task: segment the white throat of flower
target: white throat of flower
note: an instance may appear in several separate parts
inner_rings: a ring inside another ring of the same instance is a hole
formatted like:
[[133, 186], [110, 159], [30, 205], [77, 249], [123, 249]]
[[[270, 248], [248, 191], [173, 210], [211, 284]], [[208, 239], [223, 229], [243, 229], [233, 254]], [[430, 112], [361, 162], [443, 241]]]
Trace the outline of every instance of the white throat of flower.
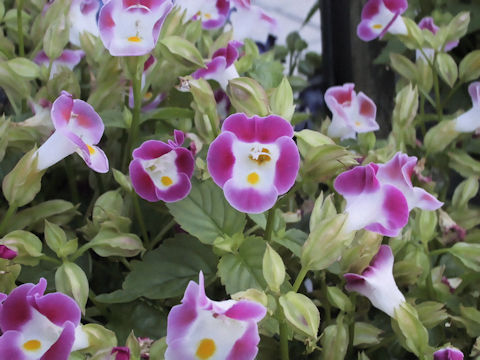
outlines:
[[175, 151], [171, 151], [157, 158], [148, 160], [141, 160], [142, 166], [150, 177], [153, 182], [154, 182], [155, 186], [161, 190], [165, 190], [176, 183], [178, 182], [178, 177], [177, 168], [175, 162], [177, 155]]

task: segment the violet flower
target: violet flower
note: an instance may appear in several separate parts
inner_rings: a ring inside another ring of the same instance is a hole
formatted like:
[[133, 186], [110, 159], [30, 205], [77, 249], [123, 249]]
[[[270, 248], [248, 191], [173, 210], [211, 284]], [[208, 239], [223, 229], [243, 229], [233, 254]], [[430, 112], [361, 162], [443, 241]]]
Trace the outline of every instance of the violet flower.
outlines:
[[244, 44], [238, 41], [230, 41], [227, 46], [227, 47], [219, 49], [214, 53], [210, 62], [206, 64], [207, 68], [206, 69], [202, 68], [196, 71], [191, 75], [195, 79], [203, 78], [206, 79], [213, 79], [219, 83], [223, 90], [227, 89], [228, 81], [240, 77], [235, 67], [234, 62], [238, 59], [239, 55], [238, 49]]
[[192, 281], [188, 285], [181, 304], [172, 308], [168, 317], [166, 342], [168, 346], [165, 356], [165, 360], [190, 359], [232, 359], [253, 360], [258, 352], [257, 345], [260, 341], [257, 324], [266, 314], [266, 308], [261, 304], [246, 300], [237, 301], [233, 300], [227, 300], [218, 302], [210, 300], [205, 294], [203, 273], [200, 271], [198, 284]]
[[387, 236], [397, 236], [401, 230], [408, 222], [409, 211], [416, 207], [426, 210], [436, 210], [443, 204], [423, 189], [412, 185], [411, 176], [417, 160], [416, 157], [410, 157], [399, 152], [387, 164], [379, 164], [371, 163], [365, 166], [358, 166], [339, 175], [334, 182], [334, 187], [336, 191], [345, 197], [347, 204], [345, 210], [348, 214], [347, 227], [350, 231], [358, 230], [363, 228]]
[[80, 323], [81, 314], [78, 306], [74, 300], [66, 295], [58, 292], [44, 295], [47, 283], [42, 277], [37, 285], [29, 283], [21, 285], [12, 291], [8, 296], [1, 294], [0, 298], [3, 303], [0, 308], [0, 327], [2, 334], [0, 338], [0, 352], [3, 359], [28, 360], [36, 359], [49, 360], [67, 360], [71, 352], [87, 347], [88, 343], [87, 335], [82, 331]]
[[0, 245], [0, 258], [6, 259], [9, 260], [13, 259], [17, 256], [17, 252], [16, 251], [11, 249], [4, 245]]
[[463, 353], [459, 350], [455, 348], [451, 347], [447, 347], [447, 348], [439, 350], [434, 353], [434, 360], [462, 360], [465, 358], [464, 357]]
[[[54, 77], [54, 75], [60, 72], [62, 67], [66, 67], [71, 70], [73, 70], [75, 66], [79, 64], [81, 60], [85, 55], [84, 51], [80, 50], [64, 50], [60, 56], [52, 61], [52, 66], [50, 74], [50, 79]], [[50, 60], [44, 51], [40, 51], [33, 60], [33, 61], [39, 65], [42, 65], [48, 68], [49, 66]]]
[[191, 189], [191, 184], [190, 180], [193, 174], [194, 168], [194, 158], [190, 151], [181, 147], [184, 141], [184, 133], [175, 129], [174, 135], [175, 141], [168, 140], [168, 144], [157, 140], [149, 140], [145, 142], [138, 148], [133, 151], [133, 159], [129, 166], [129, 171], [133, 186], [138, 195], [147, 201], [154, 202], [161, 200], [168, 202], [176, 202], [186, 197], [189, 193]]
[[407, 0], [369, 0], [362, 10], [361, 21], [357, 28], [357, 34], [359, 38], [365, 41], [370, 41], [378, 37], [382, 37], [387, 33], [407, 35], [408, 31], [404, 22], [400, 15], [404, 13], [408, 6]]
[[207, 156], [207, 166], [214, 182], [224, 190], [225, 197], [232, 207], [240, 211], [250, 213], [261, 213], [273, 207], [279, 195], [286, 193], [294, 184], [299, 168], [299, 153], [296, 145], [292, 139], [293, 133], [293, 127], [284, 119], [275, 115], [264, 117], [253, 116], [251, 119], [241, 112], [230, 116], [224, 121], [221, 134], [210, 145]]
[[[431, 48], [422, 48], [424, 55], [420, 50], [416, 50], [416, 60], [420, 59], [425, 60], [424, 54], [427, 56], [428, 60], [433, 60], [435, 51], [443, 51], [447, 52], [458, 46], [460, 40], [455, 40], [450, 42], [445, 45], [444, 49], [439, 48], [435, 50]], [[420, 29], [429, 31], [435, 35], [439, 29], [434, 22], [433, 17], [424, 17], [419, 23], [418, 25]]]
[[472, 100], [472, 108], [468, 111], [462, 114], [455, 119], [455, 130], [459, 132], [473, 132], [480, 128], [480, 82], [474, 82], [470, 84], [468, 89]]
[[187, 19], [201, 19], [203, 29], [214, 29], [222, 27], [226, 23], [230, 8], [230, 0], [175, 0], [175, 5], [179, 6], [186, 11], [186, 15]]
[[247, 38], [250, 38], [261, 43], [265, 42], [266, 38], [268, 34], [276, 34], [277, 30], [277, 21], [264, 12], [263, 9], [256, 5], [252, 5], [250, 0], [233, 0], [233, 4], [234, 8], [230, 15], [230, 19], [234, 32], [234, 39], [237, 40], [242, 41]]
[[347, 83], [342, 86], [335, 86], [328, 89], [325, 94], [325, 101], [327, 105], [332, 113], [332, 122], [328, 129], [328, 136], [341, 138], [341, 140], [351, 138], [356, 138], [356, 133], [363, 133], [378, 130], [379, 126], [376, 121], [376, 106], [374, 102], [362, 92], [356, 94], [354, 90], [355, 85], [352, 83]]
[[102, 173], [108, 172], [109, 167], [107, 157], [99, 147], [95, 146], [100, 140], [103, 134], [104, 126], [102, 120], [90, 104], [78, 99], [73, 99], [71, 94], [63, 90], [61, 94], [52, 105], [51, 116], [55, 131], [37, 151], [38, 157], [38, 161], [37, 166], [38, 170], [46, 169], [71, 154], [77, 152], [92, 170]]
[[113, 347], [111, 353], [111, 355], [115, 355], [115, 356], [114, 360], [130, 360], [130, 349], [127, 347]]
[[349, 291], [355, 291], [367, 297], [374, 306], [392, 317], [394, 316], [394, 310], [406, 300], [403, 295], [399, 290], [395, 282], [393, 275], [393, 268], [394, 260], [391, 248], [386, 245], [381, 245], [379, 250], [366, 269], [360, 275], [352, 273], [348, 273], [344, 275], [346, 282], [346, 289]]
[[74, 45], [80, 47], [81, 45], [80, 40], [80, 36], [83, 32], [87, 32], [98, 38], [99, 34], [97, 19], [97, 15], [100, 9], [101, 2], [98, 0], [72, 0], [68, 16], [70, 24], [69, 37], [69, 41]]
[[104, 45], [109, 51], [112, 56], [139, 56], [147, 54], [154, 48], [157, 42], [162, 25], [172, 6], [171, 0], [111, 0], [101, 8], [99, 16], [99, 32]]

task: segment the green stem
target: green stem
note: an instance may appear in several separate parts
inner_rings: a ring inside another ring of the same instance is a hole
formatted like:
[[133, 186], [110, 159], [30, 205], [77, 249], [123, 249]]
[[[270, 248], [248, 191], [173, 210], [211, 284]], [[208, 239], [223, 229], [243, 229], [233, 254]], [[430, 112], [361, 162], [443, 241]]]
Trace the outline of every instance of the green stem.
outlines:
[[461, 86], [462, 84], [461, 82], [457, 82], [457, 83], [450, 91], [442, 103], [442, 107], [444, 108], [449, 102], [450, 101], [452, 96], [456, 93]]
[[24, 45], [23, 24], [22, 14], [24, 2], [24, 0], [18, 0], [17, 13], [17, 22], [18, 40], [18, 44], [19, 56], [24, 58], [25, 54]]
[[0, 235], [3, 235], [4, 232], [9, 220], [15, 213], [18, 207], [15, 203], [11, 203], [9, 207], [2, 220], [0, 224]]
[[256, 231], [260, 229], [261, 228], [260, 226], [256, 224], [245, 232], [245, 235], [248, 236], [252, 234]]
[[308, 268], [304, 267], [302, 267], [293, 285], [293, 291], [296, 292], [298, 291], [305, 277], [309, 270]]
[[272, 237], [273, 228], [275, 215], [275, 206], [269, 210], [267, 218], [267, 221], [266, 225], [264, 238], [266, 242], [270, 242]]
[[53, 59], [49, 59], [49, 63], [47, 73], [47, 81], [50, 80], [51, 73], [53, 65]]
[[149, 249], [153, 249], [158, 243], [160, 243], [163, 238], [164, 235], [176, 224], [175, 220], [171, 220], [167, 225], [162, 228], [162, 229], [153, 240], [149, 246]]
[[40, 260], [41, 260], [53, 263], [57, 265], [62, 265], [62, 262], [59, 260], [52, 257], [46, 255], [42, 255], [40, 258]]
[[88, 250], [91, 246], [90, 242], [87, 243], [83, 245], [79, 248], [77, 250], [70, 259], [71, 262], [75, 262], [75, 260], [81, 256], [84, 252]]
[[429, 252], [429, 255], [440, 255], [446, 253], [450, 252], [449, 251], [449, 249], [445, 248], [440, 249], [434, 250]]
[[128, 261], [123, 257], [122, 258], [121, 256], [120, 261], [130, 272], [132, 269], [132, 268]]
[[280, 346], [281, 360], [289, 360], [289, 356], [288, 335], [288, 325], [286, 321], [285, 317], [281, 308], [279, 308], [278, 313], [279, 328], [280, 338]]
[[71, 159], [67, 158], [66, 158], [64, 163], [68, 181], [69, 186], [73, 203], [76, 204], [80, 203], [80, 200], [78, 191], [73, 171], [71, 164]]
[[148, 232], [147, 232], [145, 224], [141, 210], [137, 194], [134, 192], [132, 192], [132, 196], [134, 208], [139, 225], [142, 235], [144, 244], [147, 245], [149, 242]]
[[136, 59], [136, 73], [132, 81], [133, 92], [134, 100], [134, 106], [133, 110], [131, 127], [128, 135], [127, 146], [125, 150], [122, 167], [124, 173], [126, 170], [128, 160], [133, 150], [133, 146], [135, 145], [137, 140], [139, 127], [141, 106], [142, 97], [141, 94], [141, 76], [143, 69], [143, 57], [139, 55]]
[[435, 66], [436, 58], [436, 54], [435, 56], [432, 67], [433, 75], [434, 86], [435, 96], [435, 106], [437, 113], [438, 117], [438, 121], [441, 121], [443, 117], [443, 111], [440, 92], [439, 79], [437, 70]]
[[321, 280], [321, 289], [320, 287], [321, 295], [321, 300], [325, 313], [325, 319], [323, 328], [329, 325], [330, 325], [331, 319], [331, 306], [329, 301], [328, 300], [328, 290], [325, 271], [323, 271], [320, 278]]

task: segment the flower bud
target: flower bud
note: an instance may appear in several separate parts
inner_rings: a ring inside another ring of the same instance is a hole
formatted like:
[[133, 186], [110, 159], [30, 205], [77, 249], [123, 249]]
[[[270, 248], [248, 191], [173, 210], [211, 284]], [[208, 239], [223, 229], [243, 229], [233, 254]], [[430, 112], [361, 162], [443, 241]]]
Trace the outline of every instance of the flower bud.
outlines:
[[462, 360], [465, 358], [464, 357], [463, 353], [459, 350], [455, 348], [449, 347], [439, 350], [434, 353], [434, 360]]
[[318, 309], [311, 299], [302, 294], [299, 294], [292, 291], [279, 297], [279, 301], [287, 321], [291, 325], [302, 334], [316, 339], [320, 321], [320, 315]]
[[69, 29], [67, 25], [65, 14], [61, 14], [55, 19], [50, 24], [47, 29], [45, 35], [43, 39], [43, 48], [48, 57], [53, 60], [59, 58], [69, 40]]
[[403, 87], [397, 95], [395, 99], [395, 106], [393, 114], [393, 122], [397, 125], [403, 128], [410, 126], [417, 113], [419, 102], [418, 97], [419, 99], [418, 88], [416, 87], [412, 88], [412, 84], [410, 82], [407, 86]]
[[88, 243], [90, 248], [99, 255], [104, 257], [113, 256], [131, 257], [137, 255], [141, 252], [145, 251], [141, 241], [137, 235], [129, 233], [121, 233], [112, 227], [111, 227], [106, 224], [101, 226], [100, 232]]
[[464, 57], [460, 63], [459, 68], [459, 77], [462, 82], [468, 82], [477, 79], [480, 75], [480, 50], [476, 50], [471, 52]]
[[17, 252], [17, 255], [15, 259], [15, 263], [24, 265], [35, 266], [39, 263], [39, 259], [42, 255], [42, 243], [38, 237], [31, 233], [26, 231], [21, 230], [17, 230], [12, 232], [8, 234], [0, 240], [0, 244], [6, 246], [10, 249]]
[[235, 79], [230, 80], [226, 90], [232, 104], [238, 112], [243, 112], [248, 116], [252, 116], [256, 115], [262, 117], [269, 115], [268, 100], [266, 92], [256, 80], [245, 77], [240, 77]]
[[36, 149], [35, 147], [24, 155], [10, 173], [6, 175], [3, 181], [2, 186], [3, 193], [9, 204], [19, 207], [27, 204], [32, 201], [41, 188], [41, 180], [45, 171], [37, 171], [37, 156]]
[[270, 101], [271, 113], [278, 115], [290, 121], [294, 113], [295, 108], [293, 96], [293, 92], [289, 82], [285, 76], [279, 86], [275, 89], [270, 97]]
[[323, 331], [321, 342], [323, 350], [323, 355], [325, 359], [344, 359], [348, 348], [349, 340], [349, 333], [347, 325], [343, 321], [343, 316], [338, 316], [337, 320], [335, 325], [331, 325], [325, 328], [324, 333]]
[[283, 283], [285, 278], [285, 267], [281, 257], [268, 243], [264, 254], [263, 261], [263, 275], [270, 289], [275, 292], [280, 292], [280, 287]]
[[433, 127], [428, 130], [424, 139], [424, 144], [426, 148], [428, 153], [432, 154], [443, 151], [459, 134], [455, 129], [455, 122], [450, 120], [448, 121], [442, 121]]
[[82, 329], [87, 335], [89, 343], [89, 347], [81, 351], [94, 355], [103, 350], [108, 349], [108, 353], [110, 353], [112, 347], [117, 346], [117, 340], [114, 332], [102, 326], [102, 325], [90, 323], [82, 326]]
[[64, 262], [57, 270], [55, 274], [55, 286], [57, 290], [73, 298], [77, 303], [82, 311], [85, 315], [85, 308], [89, 292], [89, 286], [87, 278], [83, 270], [77, 265], [71, 262]]
[[353, 305], [348, 296], [343, 293], [339, 288], [335, 287], [331, 286], [333, 287], [327, 287], [327, 298], [330, 304], [331, 304], [335, 307], [345, 312], [350, 312], [354, 310]]
[[458, 77], [458, 69], [457, 65], [455, 61], [449, 54], [442, 53], [437, 54], [436, 65], [438, 69], [438, 72], [441, 78], [452, 88]]
[[456, 15], [450, 22], [447, 27], [447, 33], [445, 43], [457, 40], [463, 37], [467, 32], [470, 21], [470, 13], [464, 11]]
[[297, 140], [297, 145], [302, 156], [305, 157], [311, 149], [320, 146], [328, 144], [334, 145], [335, 143], [331, 138], [317, 131], [306, 129], [294, 133]]
[[469, 201], [477, 195], [479, 188], [479, 180], [477, 176], [470, 176], [465, 180], [460, 183], [455, 190], [453, 195], [452, 202], [452, 206], [457, 209], [462, 209], [467, 208]]

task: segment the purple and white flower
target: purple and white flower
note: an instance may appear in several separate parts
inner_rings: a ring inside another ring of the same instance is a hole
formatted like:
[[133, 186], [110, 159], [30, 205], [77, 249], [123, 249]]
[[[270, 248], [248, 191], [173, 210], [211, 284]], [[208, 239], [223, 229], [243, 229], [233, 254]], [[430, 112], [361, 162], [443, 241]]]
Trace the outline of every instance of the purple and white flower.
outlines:
[[443, 349], [439, 350], [434, 353], [434, 360], [462, 360], [465, 358], [464, 357], [463, 353], [459, 350], [455, 348], [451, 347], [448, 347]]
[[370, 41], [378, 37], [382, 37], [387, 33], [407, 35], [408, 31], [404, 22], [401, 16], [404, 13], [408, 6], [407, 0], [369, 0], [362, 10], [361, 21], [357, 28], [357, 34], [359, 38], [365, 41]]
[[83, 32], [87, 32], [98, 38], [99, 33], [97, 21], [97, 15], [100, 9], [101, 2], [98, 0], [72, 0], [68, 16], [70, 24], [69, 37], [69, 41], [74, 45], [80, 47], [81, 45], [80, 40], [80, 36]]
[[41, 147], [37, 150], [38, 160], [37, 167], [39, 171], [47, 168], [73, 153], [78, 153], [89, 167], [93, 170], [101, 173], [105, 173], [109, 170], [108, 160], [105, 154], [97, 145], [103, 135], [104, 127], [102, 120], [90, 104], [78, 99], [73, 99], [69, 93], [62, 91], [61, 95], [56, 99], [52, 106], [51, 113], [51, 117], [55, 130], [54, 132]]
[[[435, 35], [439, 29], [434, 22], [433, 17], [424, 17], [419, 23], [418, 25], [420, 29], [429, 31]], [[416, 50], [416, 60], [420, 59], [425, 60], [425, 56], [423, 54], [424, 53], [427, 57], [429, 61], [434, 59], [435, 50], [431, 48], [423, 48], [423, 52], [423, 53], [419, 50]], [[458, 46], [460, 40], [455, 40], [450, 42], [445, 45], [444, 49], [440, 48], [435, 51], [444, 51], [447, 52]]]
[[130, 360], [130, 349], [127, 347], [123, 346], [121, 347], [113, 347], [111, 353], [111, 355], [115, 355], [114, 360]]
[[300, 159], [298, 149], [293, 140], [293, 127], [284, 119], [275, 115], [264, 117], [255, 116], [250, 118], [241, 112], [230, 116], [224, 121], [221, 134], [210, 145], [207, 156], [207, 166], [214, 182], [224, 190], [225, 197], [232, 207], [240, 211], [250, 213], [261, 213], [273, 207], [279, 195], [286, 193], [294, 184], [299, 168]]
[[0, 258], [9, 260], [13, 259], [17, 256], [17, 252], [16, 251], [11, 249], [4, 245], [0, 245]]
[[331, 137], [338, 137], [342, 139], [356, 138], [356, 133], [363, 133], [378, 130], [379, 126], [376, 121], [376, 106], [374, 102], [362, 92], [356, 94], [354, 90], [355, 85], [352, 83], [347, 83], [342, 86], [335, 86], [328, 89], [325, 94], [325, 101], [327, 105], [332, 113], [332, 122], [328, 129], [328, 135]]
[[480, 127], [480, 82], [474, 82], [470, 84], [470, 85], [468, 90], [472, 100], [472, 108], [455, 119], [455, 130], [459, 132], [472, 132], [477, 131]]
[[[65, 67], [71, 70], [73, 70], [75, 66], [79, 64], [81, 60], [85, 55], [84, 51], [80, 50], [64, 50], [60, 56], [52, 61], [52, 66], [50, 74], [50, 79], [54, 77], [54, 75], [60, 72], [62, 67]], [[44, 51], [40, 51], [34, 59], [34, 62], [38, 64], [38, 65], [42, 65], [48, 68], [49, 66], [50, 60]]]
[[391, 248], [386, 245], [381, 245], [379, 251], [372, 260], [369, 266], [363, 271], [361, 275], [350, 273], [345, 274], [346, 284], [347, 291], [355, 291], [367, 297], [374, 306], [392, 317], [394, 316], [394, 310], [406, 300], [403, 295], [399, 290], [395, 282], [393, 275], [393, 269], [394, 259]]
[[230, 9], [230, 0], [176, 0], [174, 4], [179, 6], [186, 11], [186, 19], [201, 19], [203, 29], [215, 29], [224, 25], [228, 17]]
[[165, 356], [165, 360], [189, 359], [232, 359], [253, 360], [258, 352], [257, 345], [260, 341], [257, 324], [266, 314], [266, 308], [258, 303], [246, 300], [234, 301], [236, 300], [214, 301], [210, 300], [205, 294], [203, 273], [200, 272], [198, 284], [192, 281], [188, 285], [181, 305], [173, 307], [168, 317], [166, 342], [168, 346]]
[[191, 189], [191, 184], [190, 180], [193, 174], [194, 168], [194, 159], [192, 153], [185, 148], [180, 147], [184, 141], [184, 133], [175, 129], [174, 135], [175, 141], [169, 140], [168, 144], [157, 140], [149, 140], [145, 142], [138, 148], [133, 151], [133, 159], [130, 164], [129, 169], [133, 187], [139, 196], [148, 201], [153, 202], [161, 200], [168, 202], [176, 202], [186, 197], [189, 193]]
[[339, 175], [334, 182], [335, 190], [345, 197], [347, 203], [345, 211], [349, 215], [347, 219], [347, 228], [351, 231], [363, 228], [384, 235], [393, 237], [398, 235], [400, 231], [408, 222], [409, 211], [416, 207], [425, 210], [436, 210], [444, 204], [423, 189], [412, 185], [411, 178], [417, 159], [398, 152], [387, 164], [379, 164], [371, 163], [365, 166], [358, 166]]
[[173, 6], [171, 0], [113, 0], [108, 2], [101, 8], [99, 16], [99, 32], [104, 45], [109, 51], [112, 56], [139, 56], [147, 54], [154, 48], [157, 42], [163, 22]]
[[192, 74], [193, 79], [197, 79], [201, 78], [214, 80], [219, 83], [223, 90], [227, 89], [228, 81], [240, 77], [235, 67], [234, 62], [238, 59], [239, 55], [238, 49], [244, 44], [238, 41], [230, 41], [227, 46], [227, 47], [219, 49], [213, 54], [211, 61], [206, 64], [207, 68], [203, 68], [199, 69]]
[[233, 0], [233, 4], [234, 8], [230, 15], [230, 19], [234, 33], [234, 39], [241, 41], [247, 38], [251, 38], [255, 41], [261, 42], [265, 42], [267, 35], [270, 34], [276, 35], [277, 31], [277, 21], [264, 12], [263, 9], [256, 5], [252, 5], [250, 0]]
[[0, 352], [3, 359], [28, 360], [38, 359], [45, 360], [67, 360], [71, 352], [84, 348], [88, 346], [88, 339], [80, 324], [81, 313], [79, 307], [73, 299], [61, 293], [44, 294], [47, 283], [42, 277], [37, 285], [29, 283], [20, 286], [13, 290], [8, 296], [1, 294], [0, 299], [2, 303], [0, 309], [0, 328], [2, 332], [0, 339]]

